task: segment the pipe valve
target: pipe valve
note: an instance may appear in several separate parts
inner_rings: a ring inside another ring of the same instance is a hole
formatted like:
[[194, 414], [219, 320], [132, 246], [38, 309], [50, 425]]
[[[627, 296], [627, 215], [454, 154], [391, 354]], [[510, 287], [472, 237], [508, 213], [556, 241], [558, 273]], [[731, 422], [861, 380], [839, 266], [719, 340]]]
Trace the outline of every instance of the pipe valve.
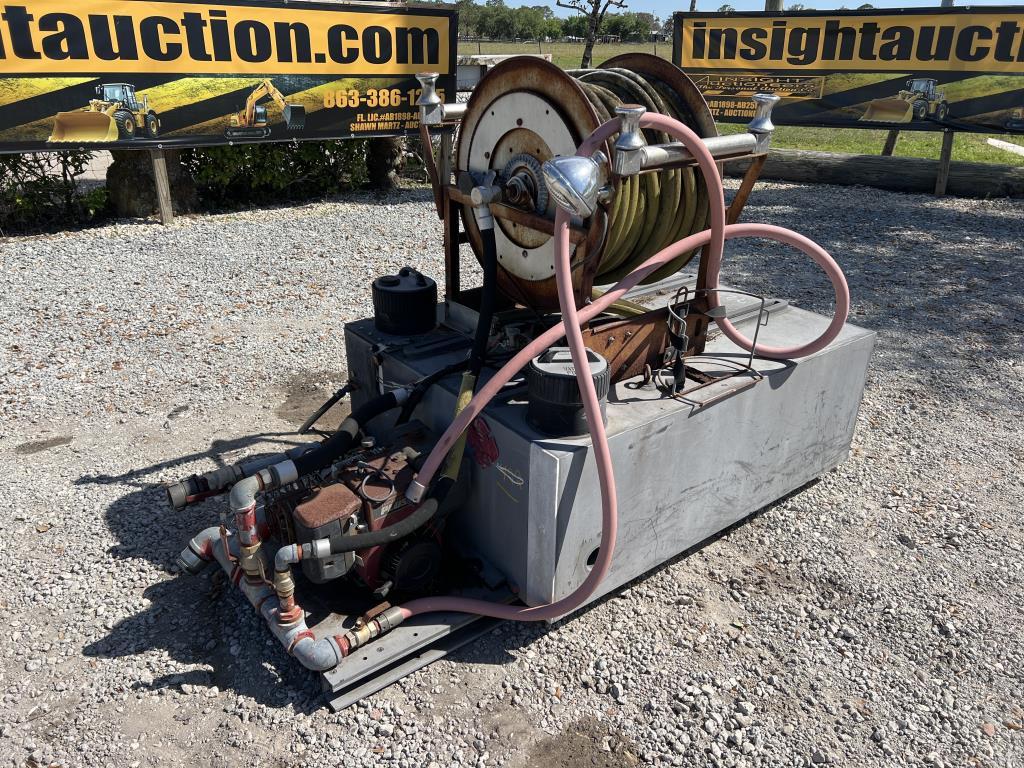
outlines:
[[640, 105], [632, 104], [625, 104], [616, 107], [615, 112], [621, 119], [620, 133], [614, 144], [613, 165], [612, 169], [615, 174], [621, 176], [632, 176], [640, 173], [643, 166], [642, 149], [647, 145], [640, 128], [640, 120], [646, 112], [646, 108]]
[[757, 142], [753, 154], [766, 154], [770, 143], [770, 139], [775, 127], [772, 121], [771, 117], [774, 106], [779, 102], [780, 97], [774, 94], [764, 93], [757, 93], [751, 96], [756, 105], [755, 115], [747, 127], [747, 131], [757, 137]]
[[421, 86], [421, 93], [415, 104], [420, 108], [420, 118], [422, 123], [426, 125], [438, 125], [442, 123], [444, 118], [443, 102], [437, 94], [436, 85], [439, 73], [435, 72], [417, 73], [416, 77]]

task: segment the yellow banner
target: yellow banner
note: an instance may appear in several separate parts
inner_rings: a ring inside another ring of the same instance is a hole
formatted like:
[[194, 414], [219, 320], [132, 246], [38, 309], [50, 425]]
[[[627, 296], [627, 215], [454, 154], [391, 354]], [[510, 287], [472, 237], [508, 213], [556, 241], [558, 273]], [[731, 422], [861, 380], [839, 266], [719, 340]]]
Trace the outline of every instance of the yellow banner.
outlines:
[[972, 72], [1024, 74], [1024, 8], [1017, 7], [988, 12], [870, 13], [751, 15], [734, 14], [682, 15], [677, 46], [681, 52], [680, 65], [685, 69], [724, 70], [765, 70], [795, 72], [819, 71], [920, 72]]
[[402, 8], [393, 13], [379, 7], [360, 12], [352, 7], [291, 3], [274, 5], [116, 0], [73, 2], [66, 0], [25, 0], [20, 3], [0, 3], [0, 75], [38, 74], [91, 75], [110, 73], [309, 75], [409, 75], [428, 70], [449, 74], [451, 35], [450, 12]]

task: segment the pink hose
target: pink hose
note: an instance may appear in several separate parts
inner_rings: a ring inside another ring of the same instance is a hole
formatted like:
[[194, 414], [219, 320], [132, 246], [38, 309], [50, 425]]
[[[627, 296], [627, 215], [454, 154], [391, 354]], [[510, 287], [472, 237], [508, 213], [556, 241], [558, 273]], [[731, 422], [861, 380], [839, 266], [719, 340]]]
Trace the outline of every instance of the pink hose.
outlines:
[[[537, 337], [488, 380], [454, 420], [437, 443], [415, 479], [423, 486], [428, 486], [451, 447], [484, 407], [531, 359], [565, 336], [572, 354], [592, 439], [602, 496], [602, 536], [597, 560], [582, 584], [569, 595], [553, 603], [532, 607], [519, 607], [457, 597], [431, 597], [414, 600], [401, 607], [403, 618], [438, 611], [473, 613], [508, 620], [545, 620], [559, 617], [580, 607], [595, 591], [610, 567], [617, 534], [617, 500], [609, 448], [580, 326], [596, 316], [659, 267], [696, 248], [710, 245], [708, 287], [717, 287], [725, 239], [736, 237], [761, 237], [794, 246], [816, 261], [829, 275], [836, 290], [837, 315], [822, 336], [812, 342], [791, 349], [756, 346], [755, 353], [768, 357], [803, 356], [823, 348], [840, 332], [848, 310], [849, 294], [840, 269], [825, 250], [809, 239], [784, 228], [761, 224], [725, 224], [724, 191], [713, 158], [697, 135], [681, 123], [659, 114], [646, 114], [640, 125], [657, 127], [675, 136], [690, 148], [703, 172], [712, 201], [711, 228], [678, 241], [652, 256], [601, 297], [577, 312], [572, 288], [568, 214], [559, 208], [555, 221], [555, 271], [563, 323]], [[588, 156], [620, 127], [617, 118], [602, 125], [580, 148], [578, 154]], [[724, 334], [736, 344], [749, 350], [752, 344], [726, 320], [718, 320]], [[711, 306], [717, 306], [717, 296], [712, 293]]]

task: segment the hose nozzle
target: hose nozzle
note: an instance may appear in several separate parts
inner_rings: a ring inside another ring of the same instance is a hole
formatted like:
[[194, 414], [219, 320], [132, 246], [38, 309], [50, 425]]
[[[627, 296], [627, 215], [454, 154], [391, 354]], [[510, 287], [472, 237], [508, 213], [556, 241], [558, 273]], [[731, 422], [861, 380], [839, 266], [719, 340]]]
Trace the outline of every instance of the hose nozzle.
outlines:
[[625, 104], [616, 107], [615, 112], [621, 119], [620, 133], [614, 144], [614, 151], [612, 163], [612, 171], [619, 176], [632, 176], [640, 173], [642, 169], [643, 159], [641, 151], [647, 144], [640, 129], [640, 120], [646, 112], [646, 108], [640, 105], [632, 104]]
[[543, 163], [542, 170], [544, 179], [550, 194], [558, 206], [581, 218], [587, 218], [594, 213], [600, 203], [609, 200], [611, 190], [607, 183], [606, 156], [598, 150], [590, 158], [576, 155], [556, 157]]

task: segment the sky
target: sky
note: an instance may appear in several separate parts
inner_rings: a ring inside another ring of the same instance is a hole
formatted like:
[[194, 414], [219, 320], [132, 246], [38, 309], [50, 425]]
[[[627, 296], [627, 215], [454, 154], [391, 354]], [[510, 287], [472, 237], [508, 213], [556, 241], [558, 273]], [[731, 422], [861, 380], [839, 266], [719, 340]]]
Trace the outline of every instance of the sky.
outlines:
[[[821, 1], [809, 0], [792, 0], [798, 1], [808, 8], [830, 10], [842, 5], [854, 8], [866, 1], [878, 8], [936, 7], [940, 4], [938, 0], [830, 0]], [[651, 12], [663, 20], [676, 11], [689, 10], [689, 0], [627, 0], [627, 10], [637, 12]], [[697, 7], [698, 11], [714, 11], [727, 2], [738, 11], [764, 10], [764, 0], [698, 0]], [[962, 4], [974, 7], [985, 6], [1010, 5], [1014, 4], [1013, 0], [973, 0]], [[536, 0], [506, 0], [507, 4], [514, 6], [538, 4]], [[563, 17], [573, 15], [572, 11], [560, 7], [556, 7], [551, 3], [556, 15]], [[784, 0], [785, 5], [789, 5], [791, 0]]]

